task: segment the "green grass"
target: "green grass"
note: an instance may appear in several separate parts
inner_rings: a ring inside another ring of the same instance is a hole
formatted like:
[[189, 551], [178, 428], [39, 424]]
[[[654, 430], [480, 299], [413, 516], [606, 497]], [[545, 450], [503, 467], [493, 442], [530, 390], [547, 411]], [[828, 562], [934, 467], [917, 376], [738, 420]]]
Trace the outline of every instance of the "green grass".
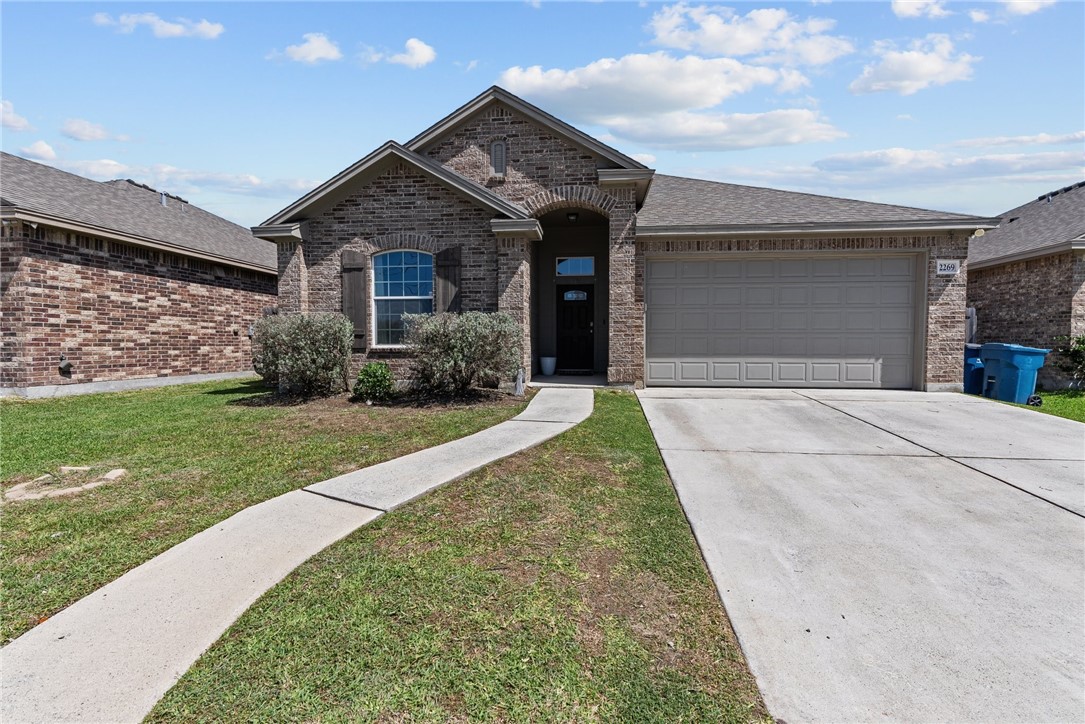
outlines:
[[159, 703], [150, 720], [345, 721], [545, 721], [681, 722], [764, 720], [768, 718], [677, 500], [636, 399], [629, 393], [598, 391], [595, 412], [588, 421], [540, 447], [502, 461], [381, 518], [309, 560], [249, 609]]
[[1085, 390], [1061, 390], [1049, 392], [1038, 392], [1044, 403], [1038, 408], [1029, 408], [1045, 413], [1085, 423]]
[[511, 417], [523, 403], [509, 402], [458, 408], [382, 408], [348, 403], [343, 397], [286, 407], [263, 404], [270, 395], [257, 381], [231, 381], [134, 392], [0, 403], [2, 442], [0, 461], [4, 488], [65, 466], [93, 466], [97, 472], [124, 467], [129, 474], [118, 482], [71, 497], [4, 503], [0, 570], [5, 590], [0, 640], [7, 640], [175, 544], [249, 506], [313, 482], [469, 434]]

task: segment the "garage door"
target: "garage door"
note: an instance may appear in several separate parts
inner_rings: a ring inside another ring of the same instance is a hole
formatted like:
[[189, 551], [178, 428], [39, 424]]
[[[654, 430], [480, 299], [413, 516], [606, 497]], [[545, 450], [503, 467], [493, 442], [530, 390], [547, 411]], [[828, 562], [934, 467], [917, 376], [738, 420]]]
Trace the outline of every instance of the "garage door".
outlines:
[[916, 257], [871, 255], [846, 257], [648, 260], [646, 271], [646, 349], [648, 385], [911, 388], [916, 317]]

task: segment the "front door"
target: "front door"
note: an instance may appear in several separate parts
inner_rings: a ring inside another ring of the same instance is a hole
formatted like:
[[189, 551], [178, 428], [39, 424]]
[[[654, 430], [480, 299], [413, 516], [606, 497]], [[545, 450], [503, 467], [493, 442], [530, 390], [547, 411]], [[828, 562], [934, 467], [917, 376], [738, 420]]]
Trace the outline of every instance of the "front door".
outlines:
[[557, 286], [557, 372], [590, 374], [594, 368], [594, 306], [593, 297], [594, 285], [590, 284]]

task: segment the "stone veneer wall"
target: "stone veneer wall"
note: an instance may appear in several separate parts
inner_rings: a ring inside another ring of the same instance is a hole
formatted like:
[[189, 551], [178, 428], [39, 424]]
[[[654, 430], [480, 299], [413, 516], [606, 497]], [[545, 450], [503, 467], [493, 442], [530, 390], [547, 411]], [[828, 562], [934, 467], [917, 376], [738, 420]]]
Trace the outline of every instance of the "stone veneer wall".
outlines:
[[[1054, 348], [1056, 336], [1085, 334], [1085, 253], [1066, 252], [1059, 254], [970, 271], [968, 287], [968, 304], [976, 308], [978, 317], [977, 342], [1006, 342], [1047, 349]], [[1069, 381], [1068, 376], [1059, 370], [1054, 356], [1049, 356], [1044, 367], [1038, 372], [1038, 384], [1047, 387], [1062, 387]]]
[[[0, 387], [11, 388], [242, 371], [252, 368], [248, 326], [276, 303], [274, 275], [218, 265], [201, 260], [40, 226], [36, 229], [20, 224], [6, 227], [0, 252], [0, 294], [4, 326], [0, 346]], [[74, 364], [71, 377], [62, 376], [57, 368], [63, 354]]]
[[636, 272], [636, 287], [642, 306], [644, 286], [646, 257], [661, 254], [710, 254], [733, 253], [886, 251], [927, 252], [927, 292], [926, 341], [924, 359], [924, 388], [929, 389], [952, 389], [961, 387], [963, 376], [963, 354], [965, 338], [965, 304], [967, 277], [964, 270], [957, 276], [936, 276], [935, 265], [936, 259], [965, 259], [967, 255], [967, 234], [950, 234], [941, 235], [868, 237], [731, 239], [680, 240], [645, 240], [637, 243]]

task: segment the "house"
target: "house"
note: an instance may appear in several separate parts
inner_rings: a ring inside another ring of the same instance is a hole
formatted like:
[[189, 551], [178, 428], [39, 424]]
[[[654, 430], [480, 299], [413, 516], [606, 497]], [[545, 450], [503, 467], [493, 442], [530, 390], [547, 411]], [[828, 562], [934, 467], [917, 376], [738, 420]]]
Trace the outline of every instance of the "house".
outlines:
[[128, 180], [98, 182], [5, 153], [0, 156], [0, 308], [4, 317], [0, 350], [0, 393], [35, 397], [180, 382], [251, 371], [249, 328], [265, 309], [276, 305], [275, 246], [253, 237], [248, 230], [169, 195]]
[[[968, 302], [977, 312], [977, 342], [1006, 342], [1047, 349], [1057, 346], [1056, 337], [1085, 335], [1085, 181], [1047, 194], [1003, 214], [999, 228], [971, 241], [968, 258]], [[1070, 380], [1068, 375], [1059, 369], [1056, 361], [1049, 356], [1044, 367], [1039, 370], [1037, 383], [1046, 388], [1064, 387]]]
[[993, 219], [662, 175], [499, 87], [494, 86], [402, 145], [391, 140], [252, 230], [278, 246], [280, 308], [291, 312], [344, 311], [354, 320], [356, 361], [383, 360], [403, 368], [401, 313], [458, 310], [506, 311], [523, 324], [524, 372], [538, 375], [541, 357], [555, 357], [558, 373], [605, 373], [609, 384], [960, 389], [966, 285], [963, 267], [970, 235], [995, 224]]

